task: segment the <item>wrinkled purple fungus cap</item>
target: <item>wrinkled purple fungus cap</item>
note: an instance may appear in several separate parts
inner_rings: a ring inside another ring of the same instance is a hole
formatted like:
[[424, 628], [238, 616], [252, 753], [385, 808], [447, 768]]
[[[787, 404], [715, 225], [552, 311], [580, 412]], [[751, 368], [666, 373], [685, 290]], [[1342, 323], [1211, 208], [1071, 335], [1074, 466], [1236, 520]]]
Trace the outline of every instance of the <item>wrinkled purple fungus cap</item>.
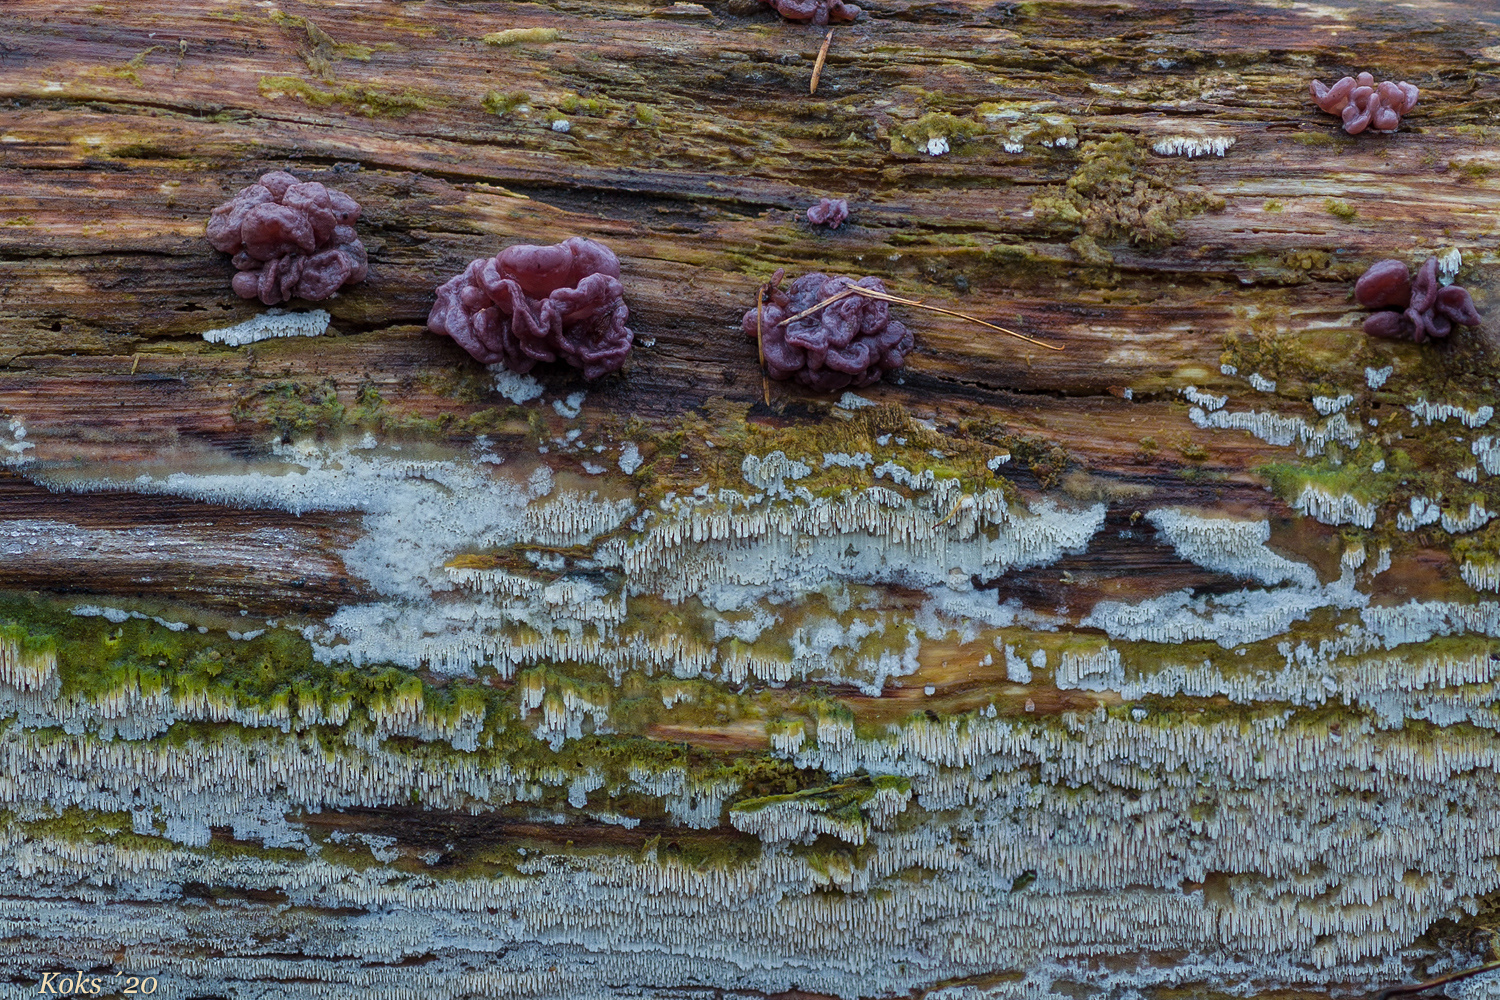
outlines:
[[825, 225], [831, 229], [837, 229], [848, 217], [849, 213], [847, 200], [822, 198], [818, 204], [807, 209], [806, 217], [812, 225]]
[[1396, 83], [1386, 81], [1376, 85], [1372, 74], [1363, 71], [1357, 78], [1346, 76], [1330, 87], [1316, 80], [1310, 81], [1310, 91], [1316, 104], [1325, 112], [1340, 115], [1349, 134], [1357, 134], [1369, 128], [1375, 131], [1390, 132], [1399, 129], [1401, 116], [1415, 108], [1419, 95], [1418, 88], [1406, 82]]
[[528, 373], [536, 363], [561, 360], [581, 370], [589, 380], [621, 369], [632, 347], [633, 335], [628, 326], [618, 259], [606, 246], [592, 240], [574, 237], [553, 246], [516, 245], [491, 258], [474, 260], [465, 271], [439, 286], [427, 324], [434, 333], [451, 337], [471, 355], [485, 364], [501, 363], [516, 373]]
[[1398, 260], [1382, 260], [1371, 266], [1356, 284], [1355, 295], [1360, 304], [1370, 308], [1393, 307], [1369, 316], [1364, 323], [1364, 331], [1372, 336], [1388, 339], [1411, 339], [1418, 343], [1447, 337], [1455, 324], [1478, 326], [1480, 317], [1469, 293], [1456, 285], [1441, 287], [1437, 277], [1438, 262], [1435, 256], [1427, 259], [1412, 281], [1406, 263]]
[[792, 323], [781, 325], [781, 321], [813, 307], [853, 284], [884, 293], [884, 285], [875, 277], [853, 279], [816, 273], [804, 274], [784, 290], [779, 287], [783, 272], [778, 271], [759, 310], [751, 308], [742, 319], [742, 329], [753, 340], [758, 333], [768, 375], [779, 380], [794, 380], [823, 393], [873, 384], [886, 372], [901, 368], [913, 347], [913, 334], [898, 320], [889, 317], [889, 303], [852, 294]]
[[784, 17], [790, 20], [810, 23], [816, 25], [825, 25], [831, 22], [854, 22], [862, 11], [858, 6], [846, 3], [841, 0], [762, 0], [762, 2], [774, 8]]
[[367, 254], [353, 227], [361, 212], [360, 205], [345, 194], [316, 182], [300, 182], [290, 173], [277, 171], [264, 174], [258, 182], [241, 190], [232, 200], [214, 209], [205, 232], [210, 243], [219, 251], [231, 254], [237, 271], [231, 284], [238, 295], [272, 305], [295, 298], [317, 301], [328, 298], [344, 285], [363, 281], [368, 271]]

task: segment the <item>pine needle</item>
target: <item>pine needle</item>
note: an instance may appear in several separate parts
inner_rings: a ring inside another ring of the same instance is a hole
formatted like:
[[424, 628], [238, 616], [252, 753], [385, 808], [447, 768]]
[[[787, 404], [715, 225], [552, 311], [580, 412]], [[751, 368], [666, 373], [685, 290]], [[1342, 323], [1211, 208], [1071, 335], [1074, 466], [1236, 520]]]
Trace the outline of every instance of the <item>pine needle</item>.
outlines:
[[810, 315], [850, 295], [856, 295], [908, 306], [962, 319], [975, 323], [1049, 350], [1062, 351], [1066, 348], [1049, 344], [967, 314], [926, 304], [920, 301], [896, 296], [857, 285], [850, 284], [836, 294], [810, 308], [780, 321], [777, 325], [783, 325]]
[[1477, 967], [1436, 977], [1421, 983], [1391, 987], [1384, 990], [1377, 994], [1377, 1000], [1387, 1000], [1391, 997], [1421, 992], [1429, 989], [1484, 972], [1500, 968], [1500, 961], [1493, 961]]
[[830, 28], [818, 53], [811, 77], [809, 93], [811, 95], [816, 93], [821, 73], [830, 47], [834, 29]]
[[863, 296], [905, 305], [970, 321], [1046, 349], [1062, 352], [1065, 348], [1048, 344], [1030, 337], [991, 323], [970, 315], [959, 312], [925, 304], [916, 300], [906, 299], [859, 286], [851, 286], [855, 293]]
[[770, 398], [769, 381], [764, 373], [765, 365], [765, 358], [763, 344], [762, 319], [763, 302], [766, 286], [763, 282], [758, 288], [757, 297], [756, 328], [756, 336], [758, 352], [762, 372], [763, 396], [766, 406], [770, 407]]

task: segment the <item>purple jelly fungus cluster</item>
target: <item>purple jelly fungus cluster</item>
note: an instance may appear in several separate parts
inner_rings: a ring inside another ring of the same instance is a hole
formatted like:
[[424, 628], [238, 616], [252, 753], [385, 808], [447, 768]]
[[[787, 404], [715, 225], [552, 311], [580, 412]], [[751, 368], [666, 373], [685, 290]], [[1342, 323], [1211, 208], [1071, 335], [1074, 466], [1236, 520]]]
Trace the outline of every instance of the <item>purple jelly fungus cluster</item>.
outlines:
[[1415, 108], [1419, 95], [1419, 88], [1406, 82], [1396, 83], [1385, 81], [1376, 86], [1372, 74], [1364, 71], [1356, 78], [1346, 76], [1330, 87], [1316, 80], [1311, 81], [1310, 90], [1315, 102], [1323, 111], [1342, 116], [1344, 130], [1350, 134], [1357, 134], [1368, 128], [1379, 132], [1393, 132], [1399, 128], [1401, 117]]
[[1437, 276], [1438, 262], [1436, 257], [1429, 257], [1413, 281], [1406, 263], [1395, 259], [1382, 260], [1370, 267], [1357, 281], [1355, 291], [1357, 301], [1365, 307], [1383, 309], [1364, 320], [1364, 331], [1371, 336], [1389, 339], [1411, 339], [1418, 343], [1448, 336], [1454, 324], [1477, 326], [1481, 319], [1469, 293], [1457, 285], [1441, 286]]
[[815, 390], [827, 392], [870, 385], [880, 379], [883, 373], [900, 368], [913, 347], [913, 335], [901, 322], [890, 317], [888, 302], [852, 294], [787, 324], [781, 321], [812, 308], [854, 285], [880, 292], [886, 291], [879, 278], [867, 277], [857, 280], [811, 272], [795, 280], [786, 291], [779, 287], [784, 272], [778, 271], [770, 283], [763, 305], [746, 312], [741, 327], [752, 340], [758, 336], [768, 375], [779, 380], [795, 380]]
[[464, 272], [438, 287], [427, 325], [435, 333], [451, 337], [470, 354], [484, 364], [502, 363], [513, 372], [527, 373], [539, 362], [565, 361], [591, 379], [621, 369], [633, 345], [633, 332], [625, 325], [630, 314], [623, 300], [620, 265], [614, 253], [596, 241], [575, 237], [553, 246], [516, 245], [506, 249], [493, 258], [474, 260]]
[[825, 225], [831, 229], [837, 229], [848, 217], [849, 213], [847, 200], [822, 198], [818, 204], [809, 208], [806, 213], [807, 220], [814, 225]]
[[820, 25], [842, 22], [854, 22], [862, 11], [858, 6], [846, 3], [841, 0], [762, 0], [762, 2], [774, 8], [784, 17], [790, 20]]
[[218, 250], [232, 255], [237, 272], [232, 281], [234, 291], [243, 298], [257, 298], [268, 306], [296, 298], [315, 301], [328, 298], [343, 286], [363, 281], [368, 271], [367, 254], [353, 227], [362, 209], [351, 197], [316, 182], [301, 182], [288, 172], [274, 171], [237, 193], [232, 200], [214, 209], [207, 227], [207, 239]]

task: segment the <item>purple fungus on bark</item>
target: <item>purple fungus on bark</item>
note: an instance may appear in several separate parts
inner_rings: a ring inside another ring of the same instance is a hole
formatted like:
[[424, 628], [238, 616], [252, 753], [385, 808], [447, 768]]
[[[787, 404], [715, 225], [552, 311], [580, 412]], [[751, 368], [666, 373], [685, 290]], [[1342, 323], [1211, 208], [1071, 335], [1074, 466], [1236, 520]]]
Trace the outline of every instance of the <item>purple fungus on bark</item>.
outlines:
[[[795, 380], [817, 391], [830, 392], [850, 387], [865, 387], [879, 380], [884, 373], [902, 367], [913, 346], [913, 335], [900, 321], [890, 317], [888, 302], [850, 294], [819, 309], [815, 307], [854, 285], [882, 293], [886, 290], [878, 278], [866, 277], [858, 280], [812, 272], [794, 280], [787, 290], [779, 287], [784, 273], [779, 270], [766, 290], [764, 303], [743, 315], [742, 329], [752, 340], [758, 337], [767, 373], [776, 380]], [[785, 320], [815, 310], [790, 322]]]
[[821, 198], [819, 204], [808, 208], [805, 216], [812, 225], [825, 225], [831, 229], [837, 229], [848, 217], [849, 213], [847, 199], [837, 199]]
[[862, 11], [857, 5], [845, 3], [841, 0], [761, 0], [765, 4], [774, 8], [786, 19], [820, 25], [842, 22], [854, 22]]
[[633, 335], [628, 326], [618, 259], [607, 247], [593, 240], [575, 237], [553, 246], [516, 245], [491, 258], [474, 260], [465, 271], [439, 286], [427, 324], [434, 333], [451, 337], [476, 359], [486, 364], [501, 363], [516, 373], [528, 373], [537, 362], [565, 361], [591, 379], [621, 369], [632, 347]]
[[1415, 108], [1419, 95], [1418, 88], [1406, 82], [1396, 83], [1385, 81], [1376, 85], [1372, 74], [1363, 71], [1357, 78], [1345, 77], [1330, 87], [1316, 80], [1310, 81], [1310, 91], [1315, 102], [1324, 112], [1340, 115], [1349, 134], [1357, 134], [1369, 128], [1376, 131], [1389, 132], [1398, 130], [1401, 116]]
[[1368, 335], [1388, 339], [1411, 339], [1418, 343], [1447, 337], [1455, 324], [1478, 326], [1480, 317], [1469, 293], [1456, 285], [1440, 286], [1437, 275], [1438, 263], [1435, 257], [1429, 257], [1412, 281], [1406, 264], [1398, 260], [1384, 260], [1372, 265], [1356, 284], [1356, 299], [1366, 307], [1393, 307], [1365, 319], [1364, 330]]
[[367, 254], [353, 227], [362, 209], [350, 196], [316, 182], [300, 182], [290, 173], [275, 170], [236, 194], [232, 200], [214, 209], [205, 234], [215, 249], [230, 254], [237, 270], [232, 283], [235, 293], [273, 305], [295, 298], [317, 301], [328, 298], [344, 285], [363, 281], [368, 271]]
[[1411, 297], [1411, 283], [1409, 269], [1405, 262], [1394, 259], [1385, 259], [1371, 266], [1357, 281], [1355, 291], [1357, 301], [1367, 308], [1399, 307], [1404, 309]]

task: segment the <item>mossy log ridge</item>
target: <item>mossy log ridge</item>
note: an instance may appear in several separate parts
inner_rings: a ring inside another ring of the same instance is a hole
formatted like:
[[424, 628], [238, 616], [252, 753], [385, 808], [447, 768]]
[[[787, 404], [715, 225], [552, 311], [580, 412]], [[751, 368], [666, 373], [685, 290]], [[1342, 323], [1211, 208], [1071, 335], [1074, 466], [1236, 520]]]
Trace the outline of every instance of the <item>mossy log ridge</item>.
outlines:
[[[1482, 3], [1253, 0], [871, 0], [856, 24], [834, 26], [816, 94], [809, 83], [828, 29], [789, 22], [757, 2], [6, 1], [0, 22], [0, 974], [30, 993], [61, 971], [117, 991], [134, 975], [179, 998], [989, 998], [1351, 995], [1487, 962], [1500, 913], [1500, 215], [1500, 10]], [[526, 377], [481, 365], [424, 327], [435, 286], [476, 258], [579, 234], [618, 253], [638, 344], [625, 371], [593, 382], [545, 364]], [[918, 344], [904, 371], [855, 393], [821, 396], [764, 379], [739, 319], [776, 270], [878, 276], [892, 293], [979, 317], [1062, 348], [1053, 352], [946, 315], [895, 306]], [[273, 168], [343, 189], [362, 204], [369, 279], [272, 321], [230, 291], [231, 264], [203, 238], [208, 211]], [[1432, 257], [1476, 298], [1485, 320], [1434, 346], [1367, 339], [1352, 281], [1377, 259]], [[1350, 136], [1311, 103], [1306, 84], [1365, 71], [1422, 88], [1398, 133]], [[810, 227], [803, 212], [822, 197], [848, 198], [852, 217], [836, 231]], [[204, 335], [244, 323], [304, 334], [231, 345]]]

